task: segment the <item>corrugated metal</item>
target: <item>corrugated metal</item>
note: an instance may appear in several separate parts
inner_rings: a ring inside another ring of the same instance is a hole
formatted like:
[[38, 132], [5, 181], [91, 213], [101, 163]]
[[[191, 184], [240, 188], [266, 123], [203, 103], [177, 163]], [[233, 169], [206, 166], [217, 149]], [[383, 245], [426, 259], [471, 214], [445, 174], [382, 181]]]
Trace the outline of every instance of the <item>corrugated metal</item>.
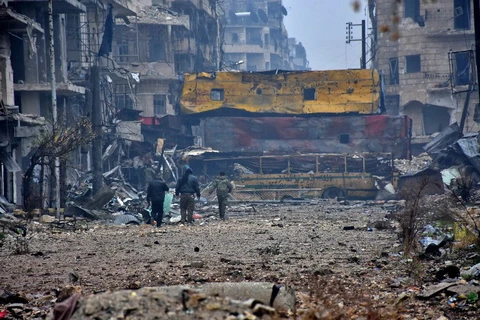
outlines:
[[[234, 72], [203, 73], [199, 74], [185, 74], [180, 101], [181, 111], [185, 114], [194, 114], [226, 108], [241, 110], [256, 113], [303, 114], [348, 113], [377, 114], [380, 88], [379, 75], [376, 70], [331, 70], [329, 71], [297, 71], [276, 73], [272, 72], [258, 73]], [[223, 89], [223, 100], [215, 101], [211, 99], [211, 89]], [[304, 100], [304, 88], [315, 88], [315, 100]]]
[[202, 119], [200, 125], [203, 135], [204, 145], [223, 152], [250, 153], [255, 154], [262, 153], [283, 154], [306, 153], [336, 153], [383, 152], [392, 153], [395, 158], [409, 158], [410, 128], [410, 119], [405, 116], [376, 115], [376, 116], [345, 116], [306, 118], [283, 117], [261, 118], [235, 117], [214, 117]]

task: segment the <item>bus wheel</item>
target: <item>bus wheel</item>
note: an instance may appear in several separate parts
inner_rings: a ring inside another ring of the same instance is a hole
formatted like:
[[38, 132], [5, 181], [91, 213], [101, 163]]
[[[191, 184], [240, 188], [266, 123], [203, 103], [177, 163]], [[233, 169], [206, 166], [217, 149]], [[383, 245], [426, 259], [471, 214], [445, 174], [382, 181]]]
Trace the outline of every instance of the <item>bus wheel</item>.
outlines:
[[335, 187], [330, 187], [323, 191], [322, 198], [325, 199], [343, 198], [344, 197], [344, 193], [342, 189]]
[[286, 202], [294, 200], [294, 197], [293, 197], [289, 195], [284, 195], [281, 199], [280, 201], [282, 202]]

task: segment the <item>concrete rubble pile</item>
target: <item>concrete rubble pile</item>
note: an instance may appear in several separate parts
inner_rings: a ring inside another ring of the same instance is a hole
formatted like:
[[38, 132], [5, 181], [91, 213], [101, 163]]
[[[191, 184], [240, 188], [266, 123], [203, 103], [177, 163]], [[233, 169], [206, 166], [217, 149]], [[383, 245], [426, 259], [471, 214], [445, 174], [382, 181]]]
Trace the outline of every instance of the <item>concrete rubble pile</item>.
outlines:
[[280, 314], [289, 315], [295, 308], [295, 293], [291, 288], [264, 282], [252, 282], [250, 283], [211, 283], [198, 286], [187, 286], [147, 287], [136, 290], [127, 290], [108, 292], [82, 297], [80, 293], [75, 292], [64, 300], [58, 300], [54, 309], [47, 319], [58, 319], [59, 314], [69, 314], [72, 320], [90, 318], [102, 319], [123, 317], [145, 319], [156, 319], [163, 314], [170, 318], [185, 319], [266, 319], [277, 318]]

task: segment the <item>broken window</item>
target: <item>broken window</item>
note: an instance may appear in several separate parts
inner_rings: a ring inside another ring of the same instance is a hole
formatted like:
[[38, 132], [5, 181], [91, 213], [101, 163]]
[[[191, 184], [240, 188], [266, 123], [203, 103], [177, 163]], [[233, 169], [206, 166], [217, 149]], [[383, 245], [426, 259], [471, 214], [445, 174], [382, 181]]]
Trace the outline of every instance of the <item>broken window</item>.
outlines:
[[164, 42], [160, 39], [151, 39], [150, 46], [149, 62], [153, 62], [166, 60], [165, 59], [165, 47]]
[[247, 28], [246, 31], [246, 43], [249, 44], [258, 45], [263, 46], [262, 36], [261, 31], [261, 29], [253, 28]]
[[157, 95], [153, 95], [153, 99], [154, 113], [156, 115], [162, 115], [167, 113], [166, 108], [166, 95], [156, 94]]
[[421, 70], [421, 62], [420, 55], [411, 55], [405, 57], [406, 71], [406, 73], [411, 73], [420, 72]]
[[238, 43], [239, 41], [239, 37], [238, 33], [232, 33], [232, 43]]
[[395, 85], [399, 84], [399, 77], [398, 62], [398, 58], [392, 58], [389, 60], [390, 74], [390, 85]]
[[470, 6], [470, 0], [454, 0], [454, 28], [457, 30], [466, 30], [470, 29], [471, 25], [470, 20], [471, 11]]
[[304, 88], [303, 91], [304, 100], [316, 100], [316, 92], [315, 88]]
[[215, 89], [211, 89], [210, 95], [210, 99], [214, 101], [223, 101], [224, 99], [224, 89], [213, 88]]
[[342, 144], [348, 144], [350, 141], [350, 135], [348, 134], [340, 134], [339, 137], [339, 142]]
[[404, 3], [404, 17], [407, 18], [411, 18], [415, 21], [417, 21], [417, 19], [420, 15], [420, 1], [418, 0], [405, 0]]
[[117, 110], [126, 109], [133, 109], [133, 101], [128, 94], [116, 94], [115, 97], [115, 105]]
[[128, 62], [129, 49], [128, 42], [127, 40], [118, 40], [117, 43], [117, 62]]
[[474, 120], [476, 123], [480, 123], [480, 104], [476, 103], [478, 104], [475, 104], [474, 115]]
[[175, 69], [177, 73], [192, 72], [193, 70], [191, 60], [191, 56], [187, 54], [175, 54], [174, 57]]
[[463, 51], [461, 52], [457, 52], [453, 53], [454, 63], [454, 81], [455, 85], [468, 85], [470, 82], [470, 51]]

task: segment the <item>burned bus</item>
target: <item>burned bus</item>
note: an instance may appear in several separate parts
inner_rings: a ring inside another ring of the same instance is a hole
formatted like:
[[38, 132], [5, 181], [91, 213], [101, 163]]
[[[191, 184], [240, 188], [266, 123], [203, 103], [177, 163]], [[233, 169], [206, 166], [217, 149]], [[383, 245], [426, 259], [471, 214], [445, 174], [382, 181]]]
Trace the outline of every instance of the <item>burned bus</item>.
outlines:
[[282, 200], [296, 198], [342, 198], [366, 200], [375, 198], [380, 188], [390, 183], [394, 189], [398, 179], [398, 175], [394, 170], [392, 154], [387, 153], [331, 154], [313, 154], [271, 155], [245, 156], [228, 154], [210, 153], [205, 153], [200, 156], [187, 158], [187, 162], [201, 178], [208, 180], [222, 172], [226, 172], [233, 180], [235, 187], [233, 197], [239, 200]]

